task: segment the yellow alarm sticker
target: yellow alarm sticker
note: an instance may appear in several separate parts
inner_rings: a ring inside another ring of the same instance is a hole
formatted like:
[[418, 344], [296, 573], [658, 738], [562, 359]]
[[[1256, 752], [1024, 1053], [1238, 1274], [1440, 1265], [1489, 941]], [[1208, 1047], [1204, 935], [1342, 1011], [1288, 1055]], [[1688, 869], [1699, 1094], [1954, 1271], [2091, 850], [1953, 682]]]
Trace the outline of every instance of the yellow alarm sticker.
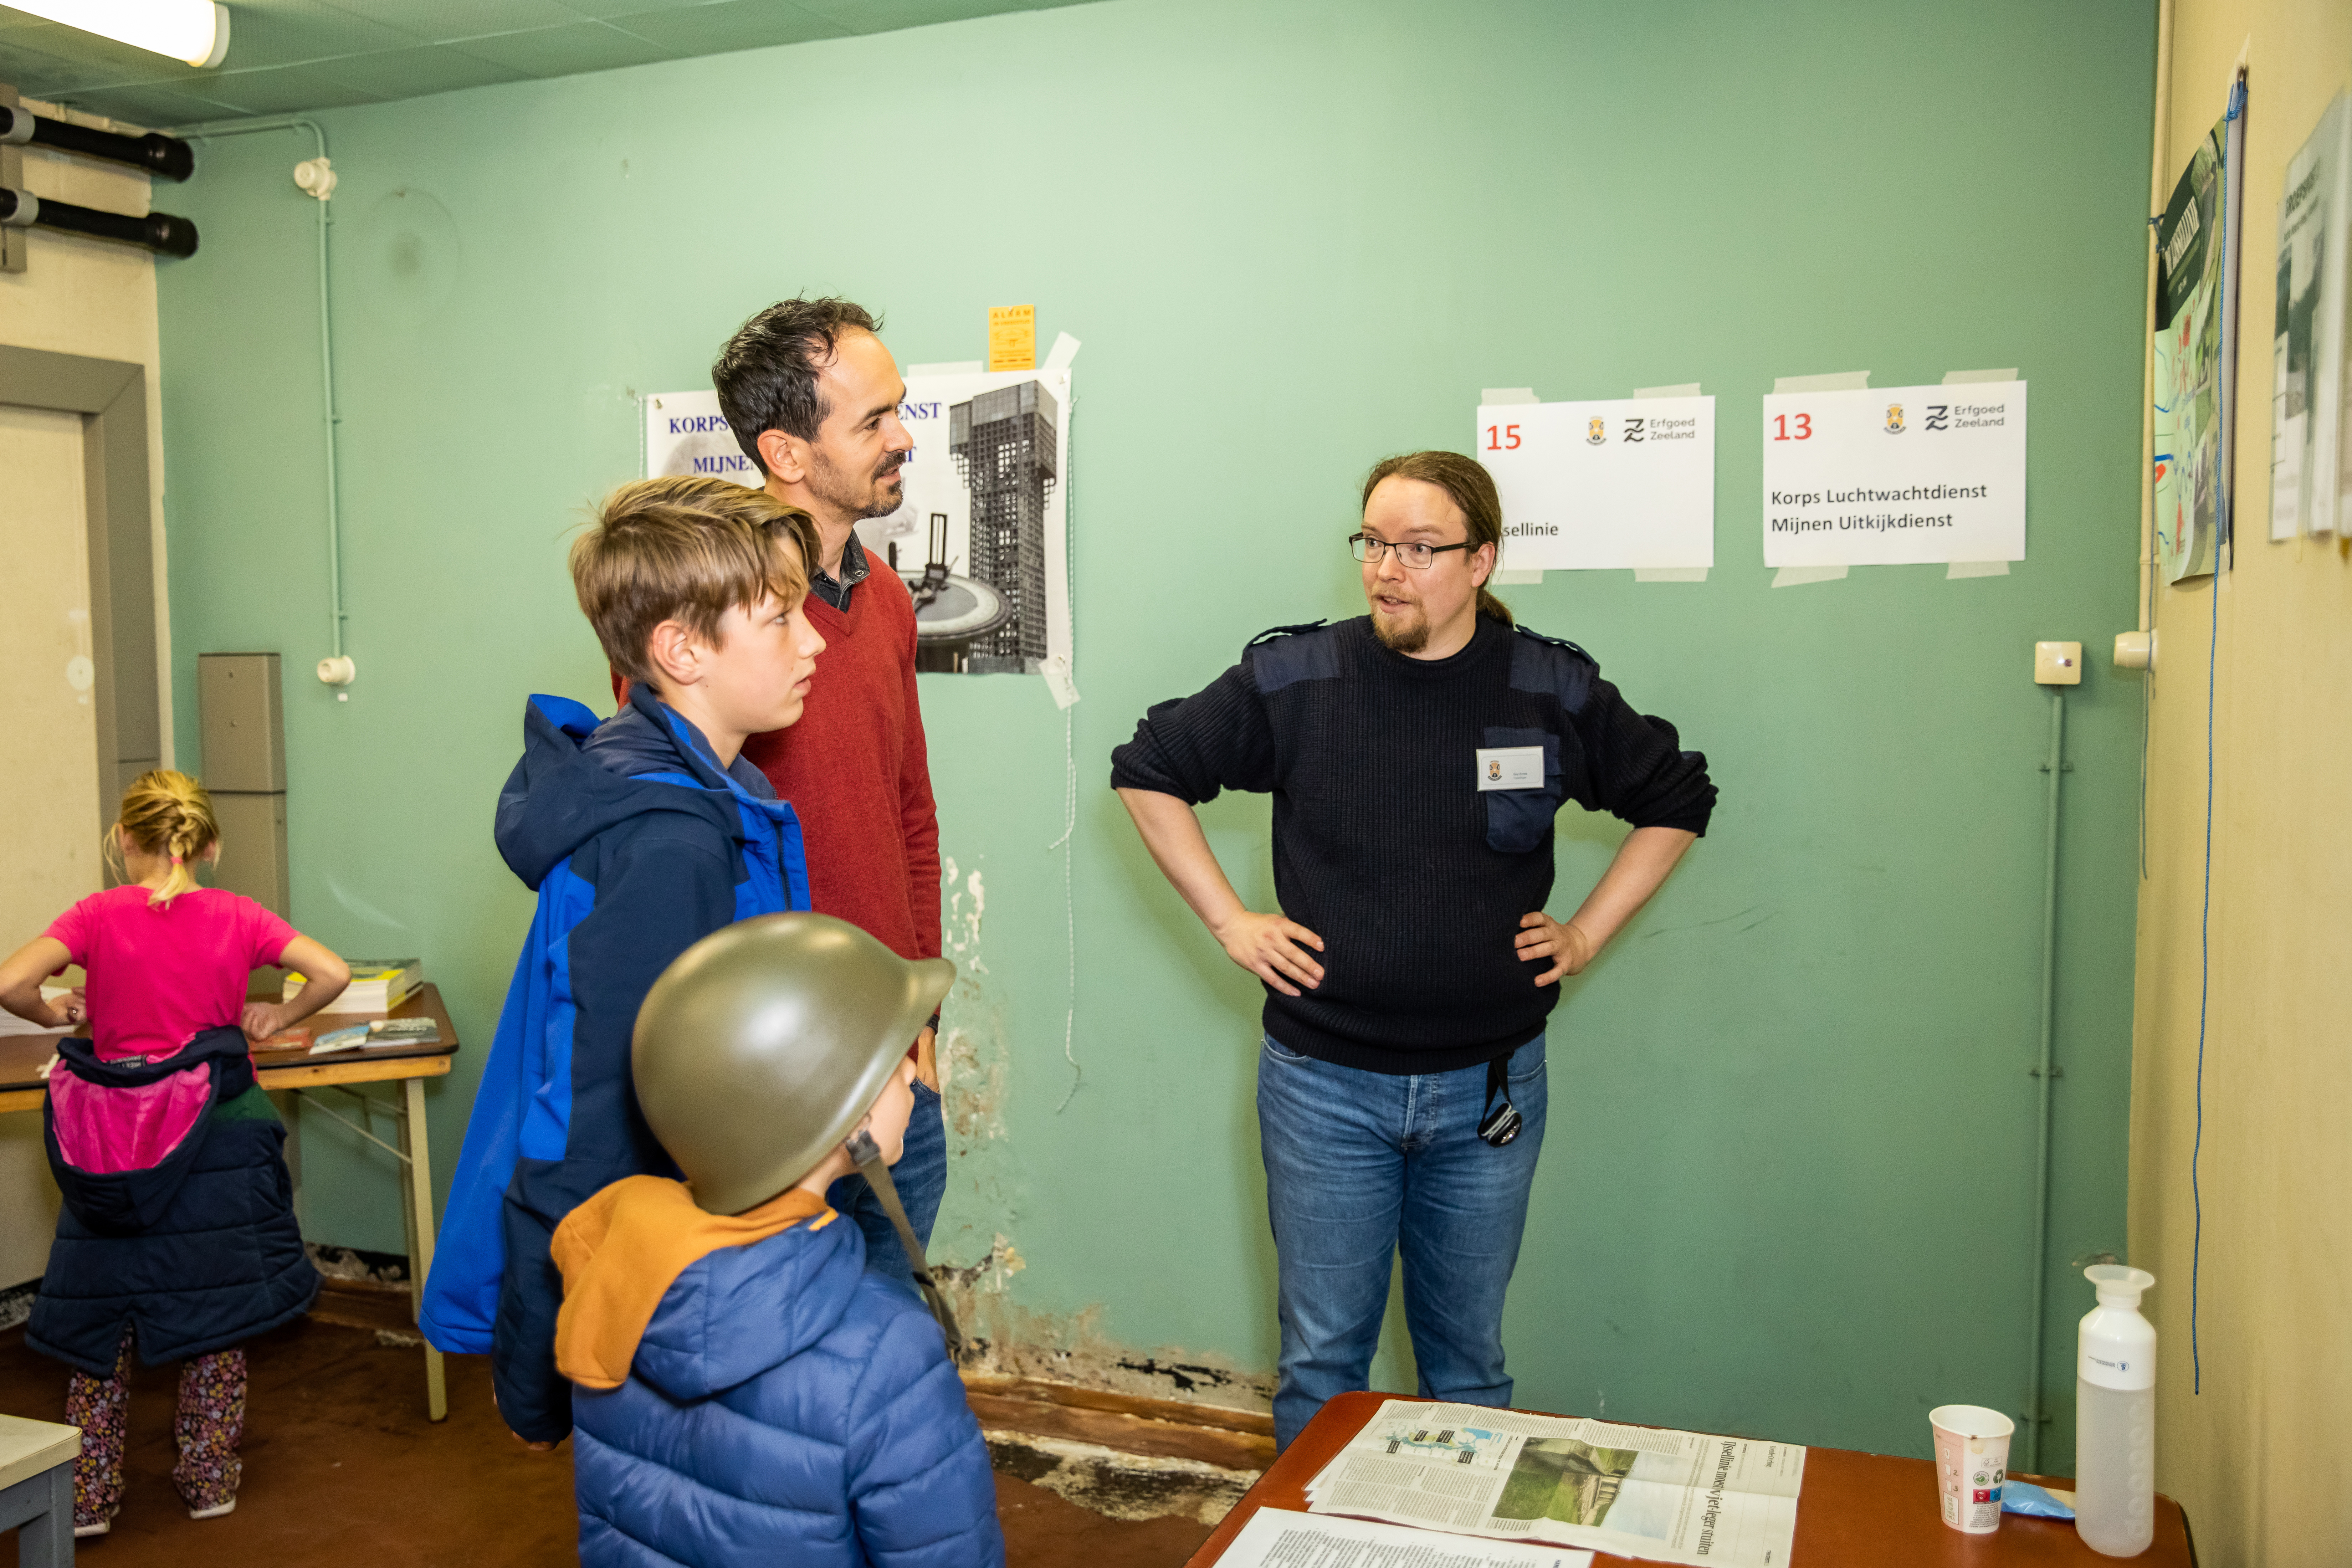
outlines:
[[1035, 366], [1035, 306], [1030, 305], [989, 308], [989, 343], [987, 367], [991, 372], [1034, 370]]

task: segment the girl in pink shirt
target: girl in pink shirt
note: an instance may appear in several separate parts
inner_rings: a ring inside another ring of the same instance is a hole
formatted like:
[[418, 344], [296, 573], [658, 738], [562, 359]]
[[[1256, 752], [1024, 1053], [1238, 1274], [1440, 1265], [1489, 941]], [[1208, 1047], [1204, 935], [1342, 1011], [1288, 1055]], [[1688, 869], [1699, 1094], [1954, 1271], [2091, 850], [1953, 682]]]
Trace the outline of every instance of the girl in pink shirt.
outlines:
[[[306, 1311], [318, 1286], [293, 1218], [281, 1124], [254, 1079], [247, 1046], [315, 1013], [344, 990], [350, 972], [337, 956], [248, 898], [197, 885], [194, 867], [218, 859], [220, 838], [208, 795], [194, 777], [163, 769], [142, 775], [127, 791], [108, 847], [120, 858], [124, 884], [82, 900], [0, 966], [0, 1007], [48, 1028], [87, 1026], [88, 1037], [64, 1040], [50, 1075], [45, 1129], [50, 1162], [66, 1200], [26, 1341], [71, 1365], [67, 1419], [85, 1431], [76, 1471], [76, 1535], [105, 1534], [121, 1502], [129, 1364], [134, 1342], [146, 1363], [182, 1359], [175, 1482], [194, 1518], [219, 1517], [235, 1508], [246, 1388], [244, 1341]], [[272, 964], [298, 968], [308, 980], [290, 1002], [246, 1002], [250, 970]], [[41, 995], [41, 979], [79, 963], [87, 984], [56, 1004]]]

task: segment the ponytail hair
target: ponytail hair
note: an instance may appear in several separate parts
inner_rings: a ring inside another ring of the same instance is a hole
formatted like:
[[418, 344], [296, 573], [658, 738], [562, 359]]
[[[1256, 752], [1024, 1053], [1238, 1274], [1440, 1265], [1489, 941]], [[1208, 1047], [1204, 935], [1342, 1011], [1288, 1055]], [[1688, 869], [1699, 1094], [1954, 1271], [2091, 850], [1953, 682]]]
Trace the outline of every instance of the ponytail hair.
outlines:
[[[143, 853], [170, 858], [172, 867], [163, 883], [151, 893], [149, 904], [168, 907], [174, 899], [199, 887], [192, 867], [219, 840], [219, 832], [209, 795], [194, 777], [172, 770], [154, 770], [139, 776], [124, 793], [116, 826]], [[108, 834], [108, 855], [119, 860], [120, 847], [113, 833]]]
[[[1490, 474], [1475, 459], [1452, 451], [1426, 450], [1384, 458], [1371, 468], [1363, 481], [1361, 501], [1367, 505], [1377, 485], [1390, 477], [1424, 481], [1444, 490], [1464, 517], [1472, 555], [1484, 546], [1495, 547], [1495, 570], [1499, 569], [1502, 542], [1502, 512], [1497, 489]], [[1476, 592], [1476, 614], [1510, 626], [1516, 625], [1511, 610], [1483, 584]]]

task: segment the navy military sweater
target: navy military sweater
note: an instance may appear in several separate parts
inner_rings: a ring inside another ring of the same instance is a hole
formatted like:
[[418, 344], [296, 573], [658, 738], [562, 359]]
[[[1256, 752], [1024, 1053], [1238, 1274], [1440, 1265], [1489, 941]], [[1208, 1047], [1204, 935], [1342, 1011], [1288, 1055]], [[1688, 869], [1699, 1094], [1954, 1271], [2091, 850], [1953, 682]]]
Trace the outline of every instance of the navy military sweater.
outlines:
[[[1559, 987], [1534, 984], [1546, 963], [1521, 962], [1513, 945], [1522, 915], [1543, 908], [1553, 886], [1553, 815], [1565, 800], [1642, 826], [1704, 832], [1717, 795], [1701, 753], [1682, 752], [1673, 725], [1634, 711], [1581, 648], [1482, 617], [1469, 646], [1444, 660], [1417, 660], [1389, 650], [1362, 618], [1258, 637], [1236, 665], [1197, 695], [1152, 706], [1131, 741], [1113, 752], [1112, 785], [1161, 792], [1197, 805], [1228, 788], [1272, 794], [1275, 886], [1283, 913], [1323, 938], [1323, 983], [1294, 999], [1267, 987], [1265, 1029], [1289, 1048], [1339, 1065], [1392, 1074], [1429, 1073], [1477, 1065], [1508, 1054], [1543, 1030]], [[1479, 791], [1475, 753], [1479, 749], [1539, 746], [1545, 757], [1542, 789]]]

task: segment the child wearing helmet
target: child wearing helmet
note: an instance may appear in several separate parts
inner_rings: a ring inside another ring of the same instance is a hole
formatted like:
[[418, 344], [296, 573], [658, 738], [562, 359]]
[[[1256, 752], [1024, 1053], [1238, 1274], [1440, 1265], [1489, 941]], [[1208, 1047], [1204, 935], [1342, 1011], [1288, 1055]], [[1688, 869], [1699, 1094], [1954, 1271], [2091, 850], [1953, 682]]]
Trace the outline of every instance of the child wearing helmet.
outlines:
[[[632, 1050], [633, 1082], [647, 1121], [687, 1179], [634, 1175], [604, 1188], [562, 1220], [551, 1249], [565, 1289], [555, 1337], [557, 1364], [572, 1382], [580, 1555], [589, 1568], [724, 1562], [903, 1568], [1000, 1568], [1005, 1558], [987, 1450], [953, 1366], [954, 1320], [931, 1279], [887, 1173], [904, 1146], [915, 1068], [903, 1047], [953, 982], [947, 961], [901, 959], [865, 931], [828, 916], [792, 912], [736, 924], [695, 944], [655, 983], [637, 1021]], [[929, 1310], [899, 1284], [865, 1271], [865, 1235], [827, 1205], [827, 1187], [854, 1170], [866, 1175], [898, 1229]]]

